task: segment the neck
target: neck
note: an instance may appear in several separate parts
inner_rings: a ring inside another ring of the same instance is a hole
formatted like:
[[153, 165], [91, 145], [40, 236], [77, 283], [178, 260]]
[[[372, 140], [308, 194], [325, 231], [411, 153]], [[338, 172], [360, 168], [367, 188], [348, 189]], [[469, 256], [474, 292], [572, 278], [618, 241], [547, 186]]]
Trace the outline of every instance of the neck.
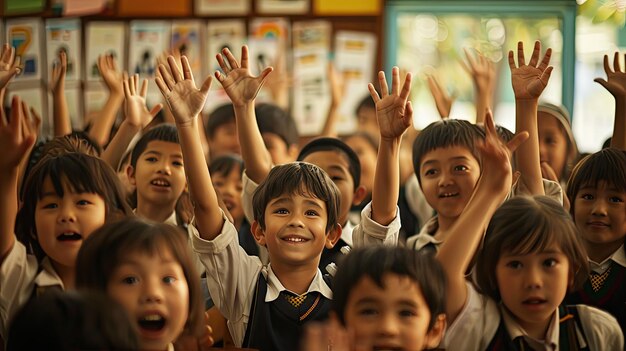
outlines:
[[306, 293], [314, 278], [318, 270], [317, 264], [313, 265], [308, 265], [297, 266], [272, 263], [271, 269], [284, 287], [290, 291], [300, 295]]
[[518, 322], [522, 328], [526, 331], [527, 335], [537, 340], [548, 340], [546, 335], [548, 331], [551, 322], [554, 315], [550, 315], [548, 319], [544, 321], [535, 323], [520, 323], [519, 319]]
[[437, 219], [438, 227], [434, 235], [432, 235], [438, 239], [439, 240], [444, 242], [448, 235], [448, 230], [454, 223], [458, 218], [458, 217], [451, 218], [438, 215]]
[[609, 243], [595, 243], [585, 240], [584, 241], [584, 245], [588, 255], [589, 259], [597, 263], [600, 263], [605, 260], [612, 255], [624, 244], [624, 239]]
[[175, 209], [175, 204], [167, 206], [152, 203], [148, 201], [141, 199], [139, 196], [138, 199], [136, 211], [136, 215], [139, 217], [148, 219], [157, 222], [164, 222], [171, 216]]
[[75, 267], [68, 267], [58, 263], [51, 260], [50, 261], [54, 269], [57, 274], [61, 279], [63, 283], [64, 290], [67, 291], [75, 289]]

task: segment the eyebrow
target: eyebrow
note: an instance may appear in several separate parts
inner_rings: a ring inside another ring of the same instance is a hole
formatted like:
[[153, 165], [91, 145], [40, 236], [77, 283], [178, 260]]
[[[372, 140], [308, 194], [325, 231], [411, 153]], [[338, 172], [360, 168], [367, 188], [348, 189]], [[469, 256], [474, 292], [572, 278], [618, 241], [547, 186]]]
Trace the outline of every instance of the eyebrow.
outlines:
[[[447, 160], [449, 161], [460, 160], [464, 160], [469, 161], [469, 158], [465, 156], [455, 156], [457, 157], [452, 157]], [[432, 159], [424, 162], [423, 162], [422, 166], [424, 166], [433, 163], [437, 163], [441, 161], [436, 159]]]
[[[270, 203], [270, 206], [279, 206], [285, 204], [291, 204], [293, 201], [288, 197], [282, 197]], [[304, 200], [305, 204], [316, 207], [316, 208], [323, 209], [323, 207], [315, 201], [308, 198]]]
[[347, 173], [348, 171], [344, 168], [337, 165], [333, 165], [329, 167], [329, 170], [334, 170], [339, 171], [343, 173]]

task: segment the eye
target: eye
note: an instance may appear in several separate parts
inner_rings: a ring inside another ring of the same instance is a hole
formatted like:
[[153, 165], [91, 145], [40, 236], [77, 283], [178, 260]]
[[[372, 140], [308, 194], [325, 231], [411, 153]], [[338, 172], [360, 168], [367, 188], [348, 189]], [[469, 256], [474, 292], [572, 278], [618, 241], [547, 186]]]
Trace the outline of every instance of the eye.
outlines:
[[543, 265], [546, 267], [554, 267], [558, 262], [557, 260], [553, 258], [549, 258], [549, 259], [544, 260]]
[[425, 176], [429, 176], [434, 175], [438, 172], [437, 171], [436, 169], [427, 169], [424, 173]]
[[168, 284], [172, 284], [173, 283], [177, 280], [175, 277], [171, 276], [167, 276], [163, 278], [163, 282]]
[[139, 282], [138, 278], [137, 278], [133, 276], [127, 276], [129, 277], [124, 277], [122, 280], [123, 283], [129, 285], [133, 285], [138, 283]]
[[413, 317], [417, 315], [417, 313], [415, 313], [415, 311], [408, 309], [403, 309], [399, 311], [399, 315], [402, 317]]
[[83, 199], [76, 201], [76, 203], [77, 205], [82, 206], [90, 205], [91, 203], [90, 201]]
[[274, 213], [277, 214], [287, 214], [290, 212], [286, 209], [284, 208], [281, 208], [274, 210]]
[[43, 209], [54, 209], [58, 208], [58, 204], [53, 202], [51, 203], [47, 203], [42, 206]]
[[622, 203], [624, 202], [623, 198], [617, 196], [613, 196], [609, 198], [609, 201], [613, 203]]
[[307, 210], [305, 213], [305, 215], [310, 216], [318, 216], [318, 212], [313, 210]]
[[362, 308], [358, 310], [357, 313], [358, 314], [362, 316], [374, 316], [378, 314], [378, 311], [374, 308]]
[[522, 263], [519, 261], [511, 261], [506, 263], [506, 267], [514, 269], [519, 269], [523, 267]]
[[593, 200], [594, 198], [594, 196], [590, 194], [586, 193], [583, 194], [579, 197], [585, 200]]
[[156, 157], [152, 156], [148, 157], [146, 157], [145, 160], [146, 161], [150, 163], [153, 163], [158, 161], [158, 159]]
[[462, 171], [467, 171], [469, 168], [464, 165], [458, 165], [454, 167], [454, 171], [459, 171], [464, 172]]
[[185, 166], [183, 164], [183, 162], [179, 161], [175, 161], [171, 163], [174, 164], [172, 165], [179, 167]]
[[343, 180], [343, 177], [338, 176], [335, 176], [331, 177], [331, 179], [334, 183], [335, 182]]

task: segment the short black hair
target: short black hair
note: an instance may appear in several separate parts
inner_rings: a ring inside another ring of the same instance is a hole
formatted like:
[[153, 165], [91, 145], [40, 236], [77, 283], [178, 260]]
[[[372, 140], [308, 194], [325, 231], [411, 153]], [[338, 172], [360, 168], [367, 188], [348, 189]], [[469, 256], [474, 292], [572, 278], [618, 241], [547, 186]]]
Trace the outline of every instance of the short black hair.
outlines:
[[234, 109], [232, 104], [228, 103], [219, 106], [212, 111], [209, 115], [209, 117], [205, 127], [206, 133], [207, 138], [213, 138], [214, 135], [218, 127], [228, 123], [235, 123], [235, 116]]
[[226, 176], [228, 176], [232, 170], [236, 167], [239, 171], [240, 175], [243, 175], [244, 168], [244, 163], [242, 159], [239, 155], [233, 154], [225, 154], [214, 159], [210, 162], [209, 166], [209, 170], [210, 174], [220, 174]]
[[355, 112], [358, 116], [358, 114], [362, 109], [371, 109], [375, 110], [376, 106], [374, 101], [370, 95], [369, 94], [367, 95], [361, 99], [356, 108]]
[[319, 166], [304, 162], [293, 162], [273, 167], [264, 181], [260, 184], [253, 196], [253, 208], [254, 218], [263, 230], [266, 228], [265, 215], [265, 210], [268, 204], [273, 200], [285, 194], [305, 194], [320, 199], [326, 204], [327, 218], [326, 233], [333, 229], [338, 225], [338, 216], [340, 196], [339, 190], [326, 173]]
[[275, 105], [267, 103], [256, 105], [255, 110], [257, 122], [260, 133], [273, 133], [280, 137], [286, 144], [287, 148], [298, 143], [299, 136], [295, 121], [291, 115], [281, 108]]
[[484, 139], [485, 134], [482, 128], [466, 120], [454, 119], [444, 119], [430, 124], [419, 133], [414, 141], [412, 151], [414, 172], [421, 185], [420, 168], [422, 159], [426, 153], [439, 148], [446, 148], [456, 146], [466, 147], [481, 165], [481, 158], [477, 148], [476, 141]]
[[297, 158], [298, 161], [301, 161], [309, 155], [315, 152], [326, 151], [336, 151], [345, 156], [349, 164], [349, 172], [353, 180], [354, 186], [354, 190], [356, 190], [360, 184], [361, 168], [360, 161], [357, 154], [353, 151], [351, 147], [339, 139], [327, 137], [321, 137], [313, 140], [306, 144], [301, 150]]
[[167, 123], [163, 123], [152, 128], [142, 135], [133, 148], [131, 155], [131, 166], [135, 168], [138, 160], [141, 155], [146, 149], [150, 141], [162, 141], [180, 144], [178, 132], [176, 126], [173, 124]]
[[354, 249], [339, 262], [337, 273], [333, 279], [333, 292], [332, 309], [336, 314], [341, 323], [345, 325], [345, 311], [350, 294], [363, 277], [370, 277], [379, 287], [383, 287], [383, 277], [389, 273], [407, 277], [416, 283], [421, 291], [428, 306], [431, 314], [429, 329], [433, 327], [438, 316], [445, 313], [445, 304], [446, 278], [442, 266], [435, 258], [432, 252], [414, 250], [402, 247], [392, 247], [379, 245]]

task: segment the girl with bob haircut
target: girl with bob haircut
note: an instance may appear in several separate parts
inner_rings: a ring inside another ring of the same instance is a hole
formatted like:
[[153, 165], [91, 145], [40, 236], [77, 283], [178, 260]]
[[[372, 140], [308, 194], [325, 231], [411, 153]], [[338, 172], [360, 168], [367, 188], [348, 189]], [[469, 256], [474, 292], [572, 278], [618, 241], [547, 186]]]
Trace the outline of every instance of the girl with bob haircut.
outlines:
[[138, 218], [128, 217], [119, 221], [105, 225], [86, 240], [78, 255], [77, 262], [76, 283], [77, 289], [102, 291], [117, 301], [125, 308], [138, 331], [141, 350], [167, 350], [182, 335], [200, 337], [203, 321], [203, 304], [199, 276], [196, 271], [185, 233], [178, 228], [168, 224], [154, 222]]
[[[442, 347], [449, 350], [511, 350], [542, 349], [576, 350], [586, 347], [590, 350], [621, 350], [624, 343], [622, 333], [616, 320], [606, 312], [584, 305], [563, 305], [566, 292], [579, 286], [587, 273], [586, 255], [576, 228], [568, 214], [559, 203], [544, 196], [516, 197], [500, 205], [507, 195], [512, 176], [510, 156], [527, 135], [524, 131], [505, 146], [498, 140], [492, 116], [487, 114], [485, 122], [486, 138], [479, 146], [483, 162], [483, 170], [471, 199], [459, 218], [446, 233], [447, 237], [437, 254], [446, 274], [449, 285], [446, 301], [446, 314], [450, 323]], [[475, 285], [466, 279], [465, 274], [476, 253]]]
[[626, 329], [626, 307], [625, 303], [626, 289], [626, 253], [624, 247], [626, 235], [626, 152], [615, 148], [607, 148], [585, 157], [575, 167], [568, 182], [567, 195], [571, 204], [570, 213], [579, 231], [588, 256], [588, 263], [592, 271], [585, 277], [584, 286], [567, 296], [567, 303], [585, 303], [607, 311], [619, 321], [623, 333]]

